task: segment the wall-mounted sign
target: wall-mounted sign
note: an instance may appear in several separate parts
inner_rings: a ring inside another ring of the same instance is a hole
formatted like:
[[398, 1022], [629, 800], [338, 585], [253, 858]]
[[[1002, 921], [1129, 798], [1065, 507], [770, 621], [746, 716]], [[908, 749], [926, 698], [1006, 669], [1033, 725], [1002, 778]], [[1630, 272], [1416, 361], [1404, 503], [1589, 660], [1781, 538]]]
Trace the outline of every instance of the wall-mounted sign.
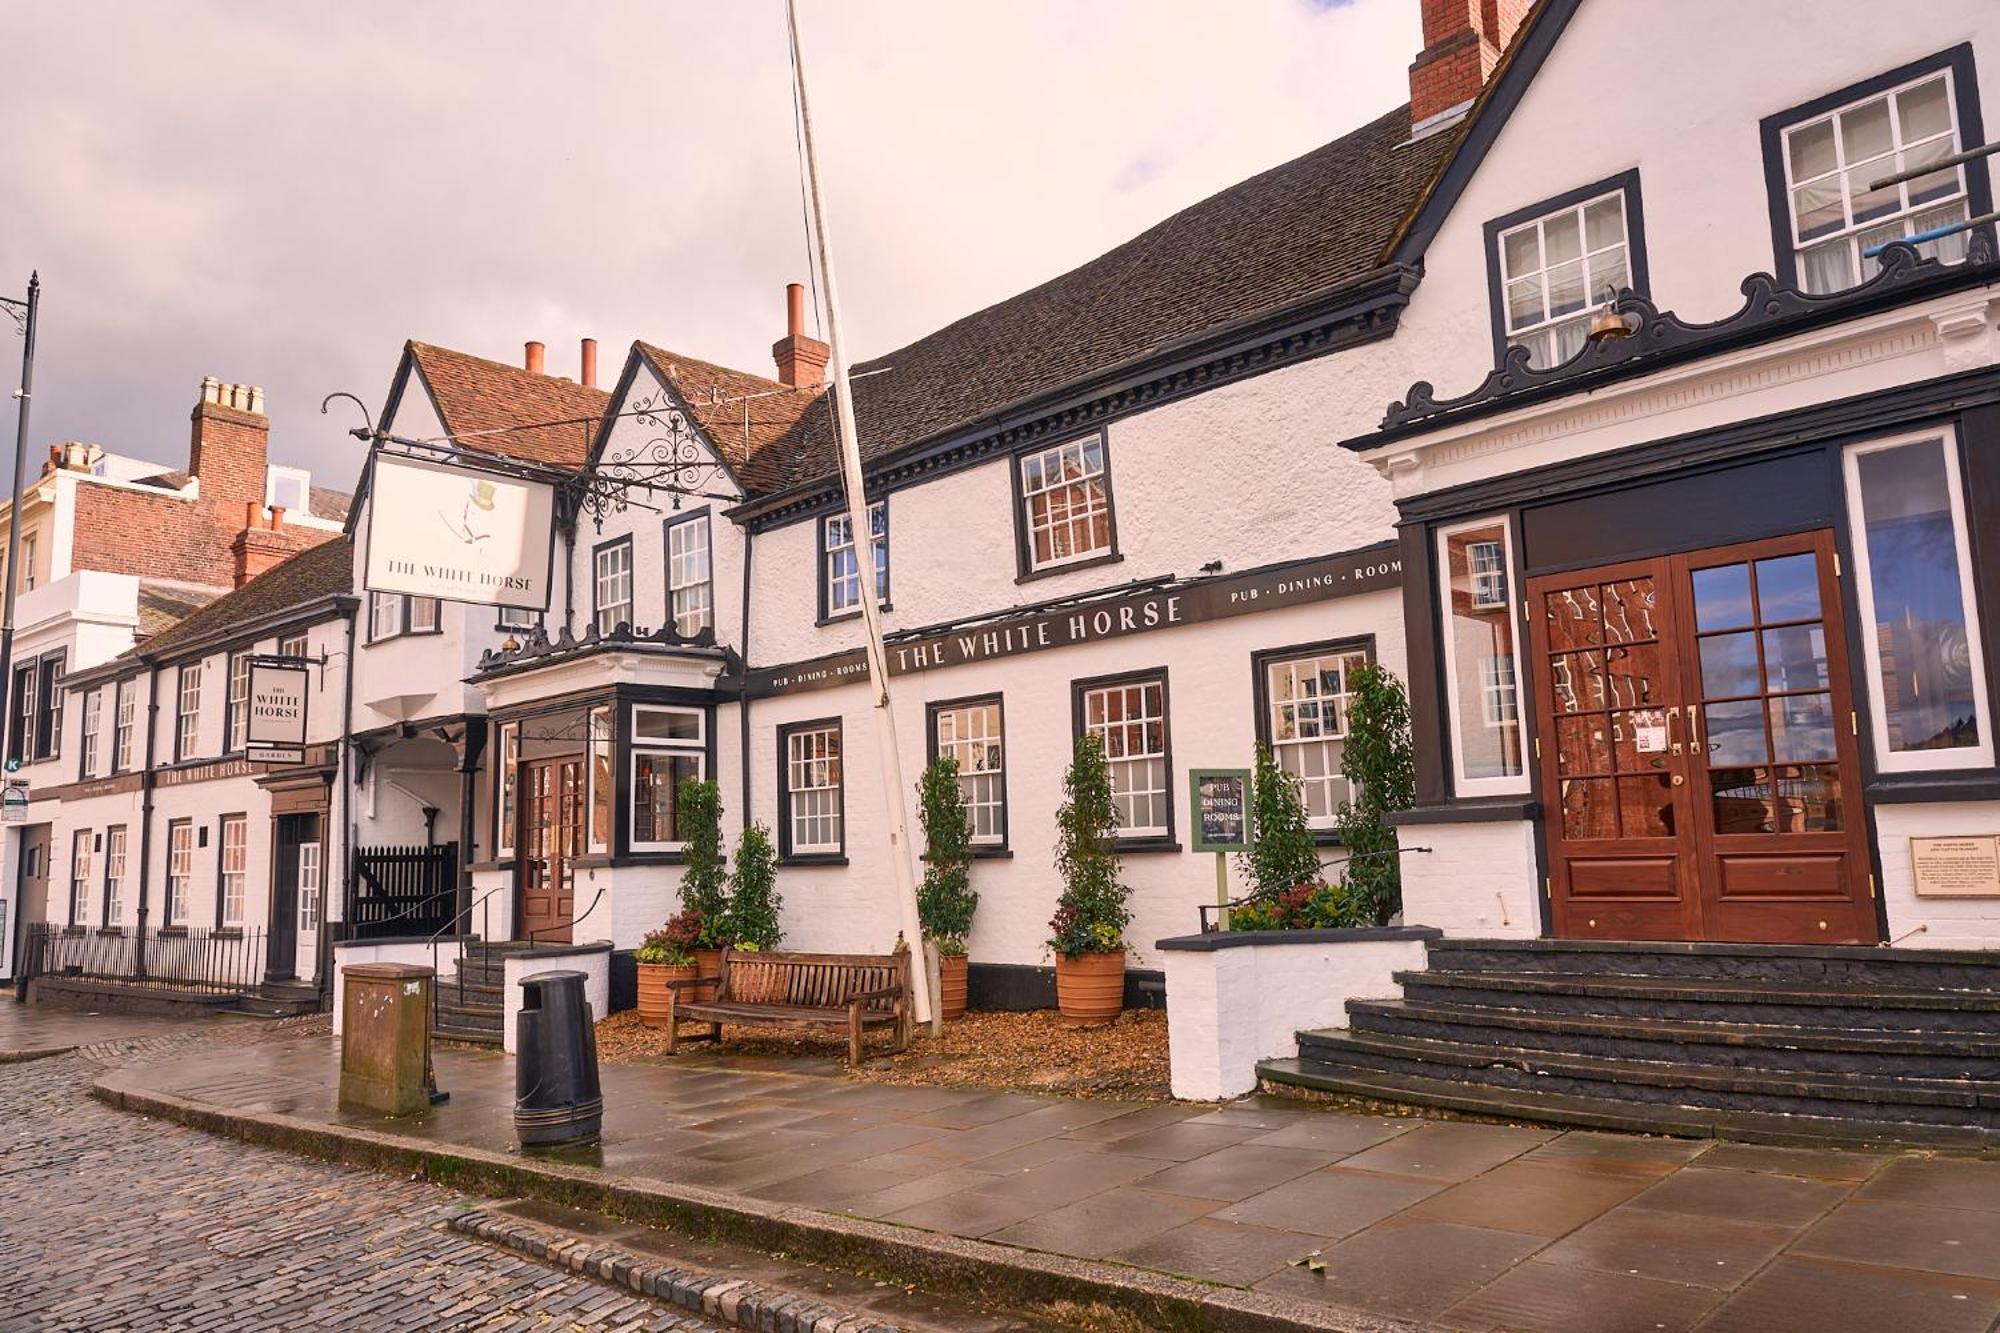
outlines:
[[[1054, 608], [1028, 611], [961, 628], [892, 636], [886, 646], [891, 676], [1103, 641], [1213, 620], [1394, 588], [1400, 585], [1401, 569], [1397, 546], [1392, 541], [1351, 553], [1290, 562], [1237, 574], [1181, 581]], [[747, 696], [754, 698], [834, 686], [866, 678], [865, 655], [858, 650], [780, 667], [751, 669], [745, 683]]]
[[552, 579], [554, 491], [544, 483], [379, 453], [373, 461], [363, 582], [367, 590], [529, 610], [547, 610]]
[[1189, 775], [1191, 809], [1193, 813], [1193, 849], [1198, 852], [1226, 852], [1245, 850], [1255, 841], [1251, 809], [1252, 775], [1248, 769], [1191, 769]]
[[1913, 837], [1909, 839], [1914, 891], [1918, 896], [1941, 897], [2000, 897], [2000, 835], [1974, 835], [1970, 836]]
[[300, 659], [252, 657], [248, 665], [249, 706], [245, 737], [245, 758], [255, 762], [293, 764], [304, 763], [307, 725], [307, 702], [310, 679], [310, 666]]
[[23, 824], [27, 822], [30, 802], [29, 788], [25, 782], [8, 782], [0, 792], [0, 824]]

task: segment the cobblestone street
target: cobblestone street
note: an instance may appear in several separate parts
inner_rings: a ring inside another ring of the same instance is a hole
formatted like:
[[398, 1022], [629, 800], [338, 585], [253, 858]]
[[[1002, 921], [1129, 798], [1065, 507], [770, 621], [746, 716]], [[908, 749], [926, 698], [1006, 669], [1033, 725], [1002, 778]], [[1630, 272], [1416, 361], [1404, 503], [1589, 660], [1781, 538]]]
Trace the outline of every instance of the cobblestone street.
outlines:
[[213, 1040], [256, 1040], [259, 1028], [118, 1041], [0, 1070], [0, 1330], [281, 1329], [478, 1329], [707, 1330], [711, 1323], [443, 1230], [440, 1224], [469, 1199], [433, 1185], [316, 1163], [112, 1110], [87, 1096], [90, 1076], [105, 1064], [194, 1053]]

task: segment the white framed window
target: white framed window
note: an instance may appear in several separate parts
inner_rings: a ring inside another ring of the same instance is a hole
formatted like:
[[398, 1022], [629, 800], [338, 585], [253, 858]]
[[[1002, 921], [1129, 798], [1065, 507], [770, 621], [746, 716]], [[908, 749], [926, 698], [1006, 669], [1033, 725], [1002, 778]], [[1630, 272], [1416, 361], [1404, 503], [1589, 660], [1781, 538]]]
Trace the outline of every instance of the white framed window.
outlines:
[[403, 610], [404, 598], [399, 594], [375, 592], [370, 594], [368, 636], [371, 642], [392, 638], [403, 633]]
[[101, 689], [93, 689], [85, 693], [81, 725], [81, 749], [79, 777], [85, 781], [97, 776], [98, 757], [103, 699]]
[[427, 597], [409, 597], [406, 608], [406, 632], [414, 634], [439, 632], [441, 623], [441, 603], [439, 599]]
[[[1443, 634], [1455, 793], [1462, 796], [1522, 792], [1528, 787], [1518, 689], [1520, 644], [1507, 572], [1512, 568], [1511, 531], [1506, 518], [1498, 517], [1442, 528], [1437, 535], [1439, 621]], [[1501, 576], [1497, 588], [1486, 566], [1497, 548]]]
[[621, 623], [631, 625], [633, 618], [633, 559], [632, 542], [629, 536], [605, 544], [596, 549], [594, 556], [594, 621], [600, 634], [608, 633]]
[[495, 798], [494, 805], [496, 824], [495, 847], [503, 854], [511, 853], [515, 845], [520, 749], [520, 725], [517, 721], [500, 724], [498, 731], [498, 762], [495, 774]]
[[87, 829], [78, 829], [73, 832], [70, 880], [69, 925], [81, 927], [89, 923], [90, 880], [93, 873], [92, 856], [92, 832]]
[[587, 716], [588, 742], [588, 822], [586, 830], [586, 850], [593, 852], [609, 851], [612, 834], [612, 817], [615, 798], [612, 712], [609, 704], [590, 708]]
[[788, 857], [839, 855], [844, 851], [844, 782], [841, 726], [837, 721], [805, 724], [780, 729], [781, 747], [784, 758], [784, 855]]
[[713, 627], [713, 596], [710, 516], [705, 512], [669, 522], [666, 531], [669, 614], [676, 633], [684, 637], [692, 637]]
[[277, 656], [304, 659], [309, 656], [309, 636], [305, 630], [279, 637], [277, 645]]
[[1104, 436], [1091, 435], [1019, 457], [1018, 466], [1027, 573], [1057, 567], [1113, 551], [1113, 524]]
[[1171, 836], [1173, 819], [1165, 675], [1153, 675], [1085, 686], [1081, 689], [1080, 712], [1084, 733], [1099, 738], [1107, 761], [1118, 819], [1117, 837], [1124, 839]]
[[1631, 262], [1625, 190], [1616, 188], [1499, 232], [1498, 241], [1502, 309], [1506, 344], [1528, 348], [1531, 367], [1544, 368], [1564, 363], [1585, 347], [1591, 318], [1619, 290], [1631, 285]]
[[33, 591], [37, 586], [37, 567], [38, 533], [28, 532], [22, 535], [20, 546], [20, 591], [24, 592]]
[[[843, 511], [825, 517], [821, 524], [822, 543], [823, 619], [860, 610], [861, 574], [848, 514]], [[877, 500], [868, 506], [877, 600], [887, 601], [889, 581], [889, 563], [886, 504]]]
[[243, 924], [247, 878], [247, 817], [239, 813], [222, 817], [219, 830], [220, 900], [220, 925], [224, 927], [239, 927]]
[[227, 705], [224, 753], [233, 752], [243, 747], [247, 733], [249, 702], [249, 655], [246, 651], [228, 655]]
[[704, 709], [659, 705], [631, 705], [629, 720], [632, 730], [630, 761], [631, 820], [630, 845], [632, 851], [677, 851], [685, 844], [678, 825], [680, 785], [689, 781], [703, 781], [706, 776], [707, 715]]
[[194, 830], [191, 820], [171, 820], [168, 827], [167, 874], [168, 925], [186, 926], [192, 911], [192, 890]]
[[191, 757], [197, 752], [198, 742], [203, 662], [185, 664], [179, 669], [177, 699], [176, 760]]
[[105, 850], [104, 907], [104, 921], [106, 925], [116, 925], [123, 919], [123, 890], [126, 877], [127, 855], [127, 832], [125, 826], [114, 826], [106, 830]]
[[[1947, 66], [1783, 129], [1780, 152], [1786, 189], [1784, 203], [1801, 288], [1815, 294], [1835, 292], [1857, 285], [1877, 272], [1877, 261], [1864, 253], [1875, 246], [1965, 220], [1969, 215], [1965, 168], [1950, 166], [1887, 189], [1871, 189], [1874, 181], [1953, 156], [1960, 149], [1955, 73]], [[1917, 244], [1922, 253], [1945, 262], [1959, 262], [1966, 255], [1970, 231]]]
[[1370, 661], [1367, 651], [1356, 647], [1341, 647], [1303, 653], [1261, 658], [1266, 712], [1263, 729], [1277, 764], [1299, 781], [1310, 828], [1332, 831], [1339, 805], [1350, 796], [1349, 786], [1341, 772], [1341, 755], [1346, 734], [1351, 672]]
[[538, 625], [541, 613], [528, 608], [504, 607], [497, 608], [496, 628], [504, 630], [516, 630], [531, 631]]
[[304, 842], [298, 846], [298, 905], [300, 934], [314, 935], [320, 928], [322, 918], [323, 862], [322, 844], [318, 842]]
[[265, 503], [271, 509], [281, 508], [293, 513], [310, 513], [310, 473], [303, 469], [268, 464]]
[[133, 745], [136, 699], [136, 679], [123, 679], [116, 683], [112, 768], [113, 772], [130, 771], [133, 766]]
[[960, 796], [971, 820], [973, 846], [1000, 847], [1007, 842], [1007, 815], [1003, 731], [1003, 707], [1000, 697], [932, 705], [933, 754], [956, 761]]
[[1884, 773], [1989, 767], [1995, 756], [1981, 627], [1973, 600], [1974, 581], [1956, 436], [1949, 429], [1849, 446], [1843, 459], [1852, 542], [1859, 567], [1857, 585], [1876, 765]]

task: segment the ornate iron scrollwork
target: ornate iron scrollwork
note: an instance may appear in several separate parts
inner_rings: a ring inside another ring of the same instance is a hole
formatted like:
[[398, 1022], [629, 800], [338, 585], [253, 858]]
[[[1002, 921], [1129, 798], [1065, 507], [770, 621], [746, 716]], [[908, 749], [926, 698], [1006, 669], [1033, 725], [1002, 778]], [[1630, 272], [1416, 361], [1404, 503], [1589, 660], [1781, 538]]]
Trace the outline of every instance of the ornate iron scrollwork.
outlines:
[[654, 433], [648, 439], [607, 449], [602, 458], [579, 478], [577, 501], [580, 513], [588, 514], [599, 531], [608, 515], [625, 511], [629, 507], [628, 493], [634, 489], [658, 490], [671, 495], [674, 509], [689, 495], [717, 498], [711, 488], [729, 479], [727, 469], [704, 445], [700, 429], [683, 409], [663, 390], [656, 394], [637, 396], [630, 400], [633, 422]]

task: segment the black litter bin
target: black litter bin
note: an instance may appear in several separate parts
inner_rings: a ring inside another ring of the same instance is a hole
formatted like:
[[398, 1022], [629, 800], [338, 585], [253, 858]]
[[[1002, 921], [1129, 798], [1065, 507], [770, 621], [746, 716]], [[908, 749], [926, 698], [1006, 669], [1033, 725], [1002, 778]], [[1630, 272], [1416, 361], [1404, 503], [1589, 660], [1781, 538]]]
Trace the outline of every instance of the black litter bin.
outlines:
[[603, 1108], [591, 1008], [585, 997], [586, 974], [578, 971], [557, 971], [525, 977], [520, 983], [523, 993], [517, 1025], [515, 1128], [524, 1147], [556, 1146], [596, 1140], [601, 1134]]

